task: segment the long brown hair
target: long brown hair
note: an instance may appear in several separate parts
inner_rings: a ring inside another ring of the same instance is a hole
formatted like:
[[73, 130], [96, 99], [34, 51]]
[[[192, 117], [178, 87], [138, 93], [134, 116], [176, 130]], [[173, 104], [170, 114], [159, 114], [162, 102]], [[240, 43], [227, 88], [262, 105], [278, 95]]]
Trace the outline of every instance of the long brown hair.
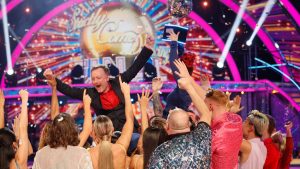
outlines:
[[0, 168], [3, 169], [9, 169], [10, 162], [15, 158], [16, 152], [14, 148], [13, 143], [16, 142], [16, 137], [14, 133], [7, 128], [3, 128], [1, 129], [0, 130], [0, 164]]
[[113, 157], [111, 147], [111, 143], [110, 143], [113, 131], [114, 130], [112, 122], [109, 117], [108, 117], [104, 115], [99, 115], [94, 122], [93, 129], [94, 127], [94, 132], [96, 141], [100, 143], [99, 149], [98, 160], [98, 169], [112, 169], [114, 168], [113, 163]]
[[49, 132], [49, 140], [48, 144], [51, 148], [64, 147], [66, 148], [69, 145], [73, 146], [77, 146], [79, 143], [79, 137], [76, 125], [74, 119], [68, 114], [64, 113], [60, 113], [60, 114], [56, 116], [52, 122]]
[[161, 144], [166, 141], [168, 135], [164, 128], [150, 127], [149, 127], [144, 131], [143, 138], [143, 142], [144, 160], [144, 168], [147, 168], [148, 163], [151, 156], [156, 147], [157, 147]]
[[51, 126], [51, 122], [47, 122], [44, 126], [41, 132], [39, 144], [38, 150], [39, 150], [48, 145], [49, 139], [49, 131]]

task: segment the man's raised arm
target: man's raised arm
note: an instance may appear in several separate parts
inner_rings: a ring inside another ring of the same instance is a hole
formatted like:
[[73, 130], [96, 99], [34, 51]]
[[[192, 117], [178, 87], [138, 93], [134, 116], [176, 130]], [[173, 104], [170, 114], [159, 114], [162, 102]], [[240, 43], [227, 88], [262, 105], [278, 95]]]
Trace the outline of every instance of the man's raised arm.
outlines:
[[[56, 84], [57, 90], [65, 95], [70, 97], [76, 99], [82, 100], [83, 94], [84, 89], [73, 87], [70, 86], [64, 83], [60, 80], [57, 78], [55, 78], [56, 80], [57, 86]], [[54, 78], [53, 72], [52, 73], [51, 69], [46, 69], [44, 73], [44, 75], [47, 80], [52, 80], [50, 79]]]
[[133, 63], [125, 72], [121, 74], [121, 79], [122, 77], [123, 82], [129, 83], [138, 73], [146, 63], [153, 53], [152, 48], [154, 44], [154, 40], [152, 38], [148, 37], [145, 46], [137, 57], [135, 61]]

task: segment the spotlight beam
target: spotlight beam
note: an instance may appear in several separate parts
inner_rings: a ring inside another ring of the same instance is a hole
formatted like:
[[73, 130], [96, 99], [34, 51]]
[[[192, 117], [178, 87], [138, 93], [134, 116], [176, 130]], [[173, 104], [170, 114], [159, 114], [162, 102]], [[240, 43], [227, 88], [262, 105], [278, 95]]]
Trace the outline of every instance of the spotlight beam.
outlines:
[[32, 64], [33, 62], [33, 64], [37, 70], [40, 70], [41, 69], [33, 60], [29, 53], [25, 48], [23, 44], [19, 39], [15, 32], [14, 32], [10, 26], [8, 26], [9, 31], [11, 34], [16, 40], [18, 42], [25, 53], [28, 59], [29, 58], [31, 62]]
[[274, 66], [258, 58], [255, 58], [255, 60], [263, 64], [264, 65], [268, 66], [269, 67], [276, 71], [285, 77], [295, 85], [300, 92], [300, 86], [296, 83], [298, 82], [296, 82], [289, 76]]
[[242, 17], [245, 12], [247, 5], [249, 1], [250, 0], [243, 0], [243, 1], [239, 10], [236, 18], [232, 27], [231, 31], [227, 40], [224, 48], [217, 64], [218, 67], [221, 68], [225, 65], [224, 64], [226, 57], [228, 54], [236, 33], [236, 31], [240, 24], [242, 20]]
[[[275, 4], [277, 0], [268, 0], [268, 1], [260, 18], [259, 17], [259, 21], [258, 21], [256, 26], [251, 36], [247, 42], [248, 44], [246, 45], [250, 46], [251, 45], [253, 40], [261, 27], [267, 17]], [[278, 48], [277, 46], [276, 48]]]
[[[247, 68], [249, 69], [258, 69], [267, 68], [271, 67], [269, 66], [263, 65], [265, 66], [251, 66]], [[285, 66], [288, 64], [274, 64], [270, 65], [275, 67], [280, 66]]]
[[3, 20], [3, 26], [5, 42], [6, 53], [7, 63], [7, 71], [9, 75], [13, 74], [12, 62], [11, 57], [11, 53], [9, 37], [8, 28], [8, 24], [7, 13], [6, 4], [5, 0], [1, 0], [2, 14], [3, 18], [2, 22]]

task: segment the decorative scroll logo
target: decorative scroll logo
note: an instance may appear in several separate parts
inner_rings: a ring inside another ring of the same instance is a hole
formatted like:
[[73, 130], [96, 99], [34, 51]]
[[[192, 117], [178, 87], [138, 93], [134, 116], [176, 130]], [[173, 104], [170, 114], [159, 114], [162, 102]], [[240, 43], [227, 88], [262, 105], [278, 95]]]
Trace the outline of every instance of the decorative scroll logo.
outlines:
[[73, 32], [80, 31], [81, 33], [80, 41], [83, 54], [87, 57], [95, 57], [116, 56], [120, 55], [128, 57], [132, 57], [138, 54], [142, 46], [144, 46], [146, 38], [146, 33], [147, 33], [154, 37], [154, 27], [152, 22], [146, 16], [142, 14], [138, 8], [129, 3], [119, 2], [110, 2], [100, 6], [90, 13], [87, 17], [83, 17], [87, 11], [83, 11], [78, 8], [74, 10], [73, 16], [68, 29], [69, 32]]

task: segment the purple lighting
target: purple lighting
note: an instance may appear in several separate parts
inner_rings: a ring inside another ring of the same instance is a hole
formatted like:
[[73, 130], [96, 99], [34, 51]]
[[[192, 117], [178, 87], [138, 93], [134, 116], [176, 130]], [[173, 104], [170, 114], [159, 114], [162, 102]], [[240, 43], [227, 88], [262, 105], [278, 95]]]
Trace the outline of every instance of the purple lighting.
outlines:
[[299, 17], [300, 19], [300, 14], [298, 12], [294, 7], [289, 1], [290, 0], [280, 0], [280, 1], [287, 10], [291, 15], [298, 25], [299, 27], [300, 25], [300, 21]]
[[[257, 34], [258, 36], [266, 46], [269, 51], [273, 56], [274, 59], [277, 64], [282, 64], [280, 51], [276, 48], [274, 43], [273, 41], [263, 29], [260, 29]], [[253, 29], [255, 28], [257, 23], [256, 22], [246, 11], [243, 16], [243, 20]], [[221, 0], [222, 3], [233, 10], [236, 14], [238, 12], [239, 8], [239, 6], [232, 1], [230, 0]], [[285, 74], [290, 75], [286, 67], [284, 66], [280, 67], [280, 68]], [[284, 79], [287, 81], [287, 80], [285, 77]]]
[[[13, 0], [9, 2], [6, 7], [7, 9], [7, 13], [10, 11], [22, 2], [24, 1], [22, 0]], [[0, 18], [1, 20], [3, 16], [2, 15], [2, 11], [0, 11]]]
[[[73, 1], [69, 1], [60, 5], [52, 10], [44, 16], [32, 27], [30, 29], [26, 34], [21, 41], [21, 43], [25, 46], [31, 39], [33, 34], [36, 32], [45, 24], [52, 18], [58, 14], [62, 11], [63, 11], [74, 5], [75, 4], [80, 3], [84, 0], [75, 0]], [[223, 42], [217, 33], [199, 16], [196, 13], [192, 12], [189, 16], [194, 20], [200, 25], [201, 25], [206, 32], [210, 35], [215, 42], [218, 47], [222, 50], [224, 48], [224, 44]], [[231, 55], [229, 53], [227, 59], [227, 61], [232, 74], [235, 81], [239, 81], [241, 80], [240, 75], [237, 68], [235, 63]], [[17, 59], [20, 55], [22, 51], [22, 45], [18, 44], [18, 45], [12, 54], [12, 65], [14, 65]], [[4, 89], [5, 84], [4, 83], [4, 78], [2, 77], [1, 85]], [[158, 0], [161, 2], [165, 4], [167, 4], [166, 0]]]

